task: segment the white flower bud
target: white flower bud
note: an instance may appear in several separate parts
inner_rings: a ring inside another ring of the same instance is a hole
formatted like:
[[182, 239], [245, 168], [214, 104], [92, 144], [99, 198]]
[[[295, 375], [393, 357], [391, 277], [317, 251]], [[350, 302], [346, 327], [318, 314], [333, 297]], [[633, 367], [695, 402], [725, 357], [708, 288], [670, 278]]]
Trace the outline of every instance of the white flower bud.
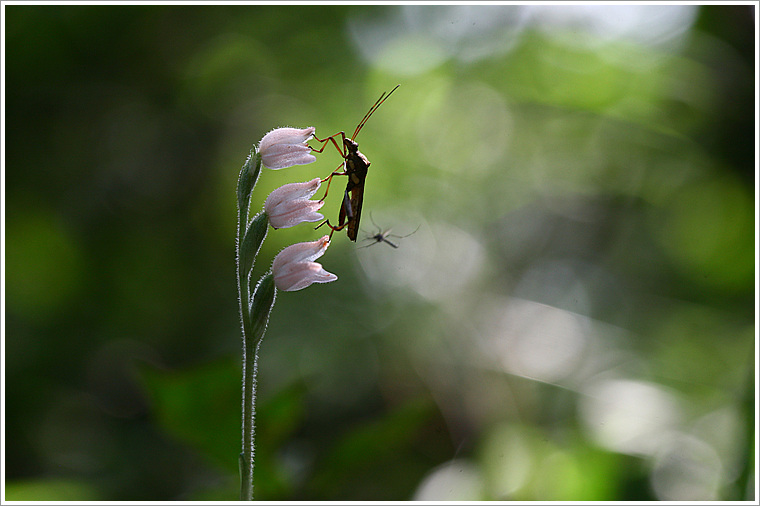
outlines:
[[330, 243], [329, 236], [324, 236], [317, 241], [294, 244], [282, 250], [274, 259], [272, 269], [275, 285], [279, 290], [288, 291], [296, 291], [307, 287], [314, 283], [326, 283], [336, 280], [337, 276], [324, 270], [320, 264], [312, 261], [323, 255]]
[[287, 128], [280, 128], [272, 130], [261, 139], [258, 149], [261, 156], [262, 165], [270, 169], [280, 169], [290, 167], [294, 165], [302, 165], [314, 162], [317, 158], [311, 153], [312, 149], [305, 143], [313, 136], [316, 127], [309, 127], [305, 129]]
[[323, 205], [325, 201], [315, 201], [309, 200], [320, 186], [321, 182], [320, 178], [316, 178], [310, 181], [302, 183], [289, 183], [272, 191], [265, 201], [264, 208], [269, 218], [269, 222], [275, 229], [292, 227], [303, 222], [313, 222], [321, 220], [325, 217], [317, 212]]

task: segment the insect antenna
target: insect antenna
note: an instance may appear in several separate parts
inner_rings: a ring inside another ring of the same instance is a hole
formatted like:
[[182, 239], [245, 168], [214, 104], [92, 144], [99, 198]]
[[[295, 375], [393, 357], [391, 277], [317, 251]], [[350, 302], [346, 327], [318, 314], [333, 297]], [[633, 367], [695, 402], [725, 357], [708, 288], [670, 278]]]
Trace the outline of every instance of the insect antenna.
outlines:
[[351, 138], [351, 140], [354, 140], [369, 118], [379, 107], [400, 85], [400, 83], [389, 92], [386, 95], [385, 91], [365, 115], [358, 125], [356, 129]]

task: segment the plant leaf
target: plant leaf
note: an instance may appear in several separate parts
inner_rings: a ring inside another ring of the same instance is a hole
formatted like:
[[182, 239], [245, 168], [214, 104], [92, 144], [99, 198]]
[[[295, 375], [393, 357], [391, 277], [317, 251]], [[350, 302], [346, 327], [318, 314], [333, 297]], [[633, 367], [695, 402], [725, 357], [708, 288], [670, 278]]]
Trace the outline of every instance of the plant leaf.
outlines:
[[241, 212], [247, 214], [250, 196], [258, 178], [261, 167], [261, 158], [254, 145], [251, 151], [248, 158], [242, 168], [239, 175], [237, 191], [238, 201], [238, 206]]
[[265, 212], [261, 212], [250, 223], [240, 246], [240, 270], [241, 276], [248, 276], [254, 264], [256, 256], [266, 236], [268, 228], [268, 218]]
[[258, 343], [265, 332], [269, 316], [275, 300], [276, 290], [274, 283], [273, 275], [270, 270], [259, 280], [254, 293], [250, 307], [251, 335], [249, 338], [254, 343]]

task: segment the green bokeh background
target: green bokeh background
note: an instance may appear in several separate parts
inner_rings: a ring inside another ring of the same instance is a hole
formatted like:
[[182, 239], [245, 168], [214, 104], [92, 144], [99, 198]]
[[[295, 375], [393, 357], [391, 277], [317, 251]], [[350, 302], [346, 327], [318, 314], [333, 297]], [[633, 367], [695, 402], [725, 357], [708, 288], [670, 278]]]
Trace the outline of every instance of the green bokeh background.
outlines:
[[[4, 6], [5, 19], [5, 498], [9, 500], [234, 500], [238, 494], [237, 457], [240, 450], [240, 327], [237, 312], [234, 257], [236, 177], [252, 145], [275, 126], [316, 126], [319, 136], [352, 129], [381, 92], [402, 84], [356, 139], [372, 163], [365, 193], [362, 237], [388, 227], [401, 236], [398, 250], [383, 244], [361, 249], [338, 234], [321, 262], [339, 281], [278, 295], [260, 355], [255, 494], [259, 500], [726, 500], [754, 498], [755, 243], [754, 78], [756, 14], [752, 6], [120, 6]], [[328, 148], [314, 164], [263, 173], [253, 195], [254, 213], [274, 187], [328, 175], [341, 159]], [[304, 225], [270, 233], [257, 260], [255, 275], [263, 274], [280, 248], [323, 235]], [[333, 191], [323, 211], [336, 218], [341, 194]]]

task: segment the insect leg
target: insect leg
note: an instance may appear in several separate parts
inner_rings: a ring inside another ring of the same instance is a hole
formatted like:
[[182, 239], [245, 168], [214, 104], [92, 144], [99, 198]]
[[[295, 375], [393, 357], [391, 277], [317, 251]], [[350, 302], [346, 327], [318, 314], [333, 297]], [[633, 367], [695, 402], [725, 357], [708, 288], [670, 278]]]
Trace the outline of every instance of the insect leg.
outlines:
[[[318, 229], [324, 225], [326, 225], [331, 229], [330, 238], [332, 237], [333, 232], [342, 230], [344, 228], [352, 221], [353, 217], [353, 212], [351, 208], [349, 195], [347, 190], [344, 195], [344, 200], [342, 204], [340, 214], [339, 225], [335, 226], [330, 223], [328, 218], [315, 227], [315, 230]], [[344, 222], [347, 214], [348, 216], [348, 221]]]
[[417, 225], [419, 226], [412, 232], [408, 234], [401, 236], [394, 234], [387, 233], [387, 237], [405, 238], [408, 237], [413, 234], [417, 232], [421, 225]]
[[324, 139], [320, 139], [314, 135], [313, 136], [314, 140], [318, 142], [324, 143], [320, 149], [311, 148], [312, 152], [322, 153], [325, 148], [330, 141], [336, 148], [344, 159], [346, 155], [343, 148], [340, 147], [335, 139], [339, 134], [345, 141], [345, 133], [342, 131], [335, 134]]
[[330, 225], [329, 219], [327, 219], [318, 225], [317, 225], [314, 230], [316, 230], [323, 226], [323, 225], [327, 225], [331, 230], [329, 237], [331, 239], [334, 232], [342, 230], [347, 224], [347, 223], [340, 226], [335, 226], [331, 224]]
[[[373, 217], [371, 211], [370, 212], [370, 219], [373, 225], [377, 228], [378, 232], [378, 234], [382, 234], [382, 228], [375, 223], [373, 219]], [[377, 233], [376, 236], [374, 237], [377, 237]]]
[[379, 236], [375, 235], [377, 236], [368, 237], [363, 241], [375, 241], [363, 246], [362, 246], [356, 249], [362, 249], [367, 248], [376, 244], [382, 240], [377, 238]]
[[321, 180], [322, 183], [327, 182], [328, 182], [324, 196], [318, 201], [320, 202], [324, 201], [329, 191], [329, 188], [333, 177], [337, 175], [347, 175], [347, 174], [346, 170], [342, 171], [337, 170], [344, 164], [341, 164], [340, 166], [327, 177], [326, 178]]

